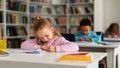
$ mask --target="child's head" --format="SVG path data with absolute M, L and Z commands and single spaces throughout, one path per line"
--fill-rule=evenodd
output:
M 90 20 L 88 18 L 84 18 L 80 23 L 80 28 L 79 26 L 80 29 L 85 35 L 89 33 L 89 32 L 92 28 L 92 24 Z
M 110 24 L 110 25 L 107 30 L 111 35 L 115 35 L 119 33 L 119 24 L 117 23 L 114 23 Z
M 51 22 L 46 19 L 42 18 L 39 16 L 37 16 L 34 21 L 34 30 L 36 34 L 37 38 L 41 39 L 39 40 L 43 42 L 48 42 L 54 38 L 56 36 L 60 36 L 60 35 L 56 30 Z

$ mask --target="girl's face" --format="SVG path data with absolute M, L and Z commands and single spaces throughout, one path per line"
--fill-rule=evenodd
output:
M 46 43 L 53 39 L 53 27 L 49 28 L 47 27 L 42 28 L 44 29 L 39 29 L 36 33 L 37 36 L 41 41 Z
M 91 26 L 87 25 L 89 26 L 80 26 L 80 30 L 84 33 L 82 34 L 86 34 L 84 35 L 88 34 L 91 29 Z

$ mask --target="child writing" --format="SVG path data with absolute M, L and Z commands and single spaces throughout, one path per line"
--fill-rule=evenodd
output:
M 36 36 L 36 37 L 37 38 L 24 41 L 21 45 L 21 48 L 24 49 L 31 50 L 40 49 L 44 50 L 48 52 L 69 52 L 78 51 L 79 49 L 77 44 L 73 42 L 71 42 L 67 40 L 63 37 L 60 35 L 61 34 L 57 32 L 57 31 L 51 22 L 46 19 L 42 18 L 39 16 L 37 18 L 36 16 L 34 23 L 33 21 L 34 25 L 34 29 Z
M 93 42 L 97 42 L 97 36 L 96 32 L 92 31 L 91 28 L 92 30 L 92 25 L 91 21 L 87 18 L 85 18 L 82 20 L 81 21 L 79 25 L 80 31 L 78 31 L 75 35 L 75 40 L 78 41 L 82 41 Z
M 119 28 L 119 24 L 117 23 L 114 23 L 110 24 L 110 25 L 106 31 L 105 32 L 104 37 L 111 38 L 116 38 L 120 37 Z

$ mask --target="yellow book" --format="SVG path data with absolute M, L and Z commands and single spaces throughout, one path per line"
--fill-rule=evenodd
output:
M 93 57 L 92 57 L 91 53 L 87 52 L 78 52 L 80 53 L 76 53 L 68 54 L 64 55 L 59 58 L 59 61 L 66 61 L 64 62 L 69 61 L 67 62 L 71 61 L 69 62 L 74 61 L 77 62 L 75 61 L 86 62 L 91 62 Z
M 7 39 L 0 39 L 0 51 L 6 51 L 7 49 Z

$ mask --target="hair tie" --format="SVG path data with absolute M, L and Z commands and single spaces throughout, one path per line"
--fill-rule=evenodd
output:
M 43 18 L 41 16 L 37 16 L 36 18 L 37 20 L 41 20 Z

